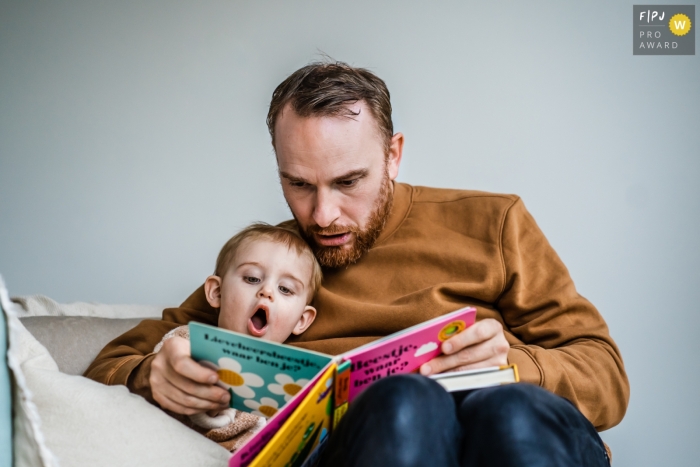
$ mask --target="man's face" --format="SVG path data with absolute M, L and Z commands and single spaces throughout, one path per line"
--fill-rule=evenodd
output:
M 392 139 L 388 154 L 378 130 L 376 121 L 365 104 L 359 102 L 350 106 L 361 113 L 354 118 L 336 117 L 299 117 L 288 104 L 278 119 L 275 128 L 275 146 L 284 196 L 303 234 L 313 249 L 320 263 L 327 267 L 337 267 L 353 263 L 372 246 L 382 229 L 391 208 L 393 186 L 390 182 L 397 177 L 404 137 L 398 132 Z

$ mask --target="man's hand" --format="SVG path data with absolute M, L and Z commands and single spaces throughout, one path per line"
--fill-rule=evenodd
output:
M 165 341 L 162 348 L 156 355 L 151 363 L 151 370 L 149 380 L 153 397 L 158 404 L 163 408 L 179 414 L 190 415 L 211 410 L 221 410 L 227 408 L 230 397 L 229 393 L 223 389 L 214 385 L 218 380 L 218 376 L 215 371 L 201 366 L 190 357 L 190 342 L 180 337 L 174 337 Z
M 474 324 L 446 341 L 442 345 L 443 354 L 422 365 L 419 372 L 424 376 L 451 371 L 458 371 L 505 365 L 508 363 L 507 356 L 510 347 L 505 337 L 502 326 L 496 319 L 485 319 Z

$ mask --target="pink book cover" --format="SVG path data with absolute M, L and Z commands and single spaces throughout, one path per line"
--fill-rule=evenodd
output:
M 343 359 L 351 362 L 347 402 L 351 401 L 363 390 L 375 381 L 394 374 L 409 373 L 418 370 L 422 364 L 441 354 L 441 343 L 473 324 L 476 317 L 476 309 L 472 307 L 467 307 L 417 325 L 368 344 L 342 355 Z

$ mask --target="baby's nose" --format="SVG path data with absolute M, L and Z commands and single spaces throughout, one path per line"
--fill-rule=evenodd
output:
M 259 298 L 268 298 L 271 302 L 273 299 L 273 295 L 271 289 L 268 287 L 262 286 L 257 294 Z

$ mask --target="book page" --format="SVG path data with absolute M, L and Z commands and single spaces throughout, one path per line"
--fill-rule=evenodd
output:
M 201 364 L 216 370 L 220 378 L 219 385 L 228 390 L 232 395 L 230 406 L 235 409 L 244 411 L 269 418 L 273 416 L 288 402 L 295 396 L 331 362 L 332 357 L 311 351 L 275 343 L 216 327 L 192 322 L 189 326 L 192 358 Z

